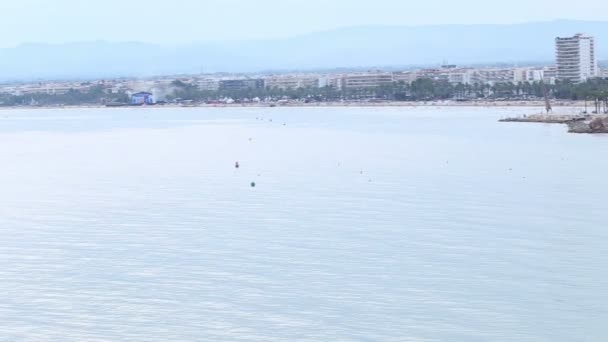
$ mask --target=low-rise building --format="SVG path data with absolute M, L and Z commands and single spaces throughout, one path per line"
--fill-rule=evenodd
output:
M 315 88 L 319 87 L 319 77 L 312 75 L 282 75 L 280 76 L 273 76 L 269 77 L 264 80 L 266 88 L 275 89 L 273 88 L 285 90 L 290 89 L 311 88 Z
M 450 70 L 448 76 L 448 82 L 453 85 L 462 84 L 472 84 L 471 80 L 472 80 L 474 74 L 473 70 L 467 69 L 453 69 L 455 70 Z
M 230 80 L 221 80 L 219 83 L 219 90 L 233 91 L 253 89 L 263 89 L 265 84 L 263 79 L 234 79 Z
M 329 87 L 339 90 L 343 89 L 343 80 L 344 80 L 342 75 L 326 75 L 318 78 L 318 87 L 322 88 Z
M 558 71 L 556 66 L 547 66 L 542 69 L 543 71 L 543 81 L 550 84 L 555 84 L 556 81 L 558 76 Z
M 417 78 L 417 73 L 414 71 L 403 71 L 401 72 L 394 72 L 393 75 L 393 80 L 398 83 L 401 82 L 405 82 L 403 83 L 409 84 L 413 83 Z
M 153 94 L 148 92 L 141 92 L 131 95 L 131 99 L 130 104 L 135 105 L 154 104 L 155 102 Z
M 471 83 L 486 84 L 492 85 L 496 84 L 513 83 L 515 80 L 515 73 L 514 69 L 508 68 L 485 68 L 483 69 L 478 69 L 474 71 L 472 76 Z
M 415 73 L 417 74 L 417 79 L 429 79 L 435 81 L 443 81 L 448 82 L 449 80 L 449 76 L 450 70 L 442 68 L 440 69 L 423 69 L 419 70 Z
M 527 82 L 533 83 L 538 82 L 544 79 L 544 70 L 540 68 L 514 68 L 514 83 Z
M 220 88 L 220 81 L 219 79 L 211 78 L 206 78 L 202 79 L 199 79 L 195 82 L 199 90 L 204 91 L 218 91 Z
M 394 82 L 392 73 L 369 73 L 353 74 L 349 74 L 343 77 L 343 86 L 346 88 L 362 88 L 379 87 L 383 85 L 389 85 Z

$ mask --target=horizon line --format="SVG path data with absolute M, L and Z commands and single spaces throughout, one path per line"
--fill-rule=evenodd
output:
M 526 21 L 511 23 L 476 23 L 472 24 L 462 23 L 431 24 L 409 25 L 397 25 L 367 24 L 343 26 L 329 29 L 317 30 L 295 34 L 286 37 L 239 39 L 238 38 L 217 40 L 212 39 L 177 43 L 158 42 L 139 40 L 117 40 L 93 38 L 89 40 L 78 40 L 62 42 L 47 42 L 27 41 L 19 43 L 15 45 L 0 47 L 0 49 L 13 49 L 32 46 L 64 46 L 95 43 L 102 44 L 136 44 L 163 47 L 174 47 L 203 44 L 262 42 L 281 41 L 306 37 L 312 35 L 322 34 L 357 29 L 366 29 L 381 28 L 388 29 L 405 28 L 409 29 L 426 28 L 451 27 L 487 27 L 491 26 L 498 27 L 515 26 L 535 24 L 546 24 L 562 22 L 606 23 L 608 23 L 608 20 L 595 20 L 577 19 L 557 18 L 555 19 Z

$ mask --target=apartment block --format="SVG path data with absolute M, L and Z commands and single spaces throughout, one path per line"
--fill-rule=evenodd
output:
M 555 38 L 557 70 L 557 79 L 561 81 L 569 81 L 573 83 L 578 83 L 583 82 L 590 78 L 598 77 L 598 66 L 595 52 L 596 50 L 594 37 L 588 36 L 581 34 L 577 34 L 572 37 L 559 37 Z
M 195 81 L 195 83 L 200 91 L 216 91 L 220 89 L 220 81 L 219 79 L 209 78 L 205 78 L 203 79 L 199 79 Z
M 273 88 L 285 90 L 291 89 L 310 88 L 315 88 L 319 87 L 319 77 L 312 75 L 281 75 L 279 76 L 273 76 L 269 77 L 264 80 L 266 88 Z
M 383 85 L 391 85 L 394 81 L 392 73 L 362 73 L 360 74 L 348 74 L 343 77 L 343 86 L 346 88 L 362 88 L 379 87 Z
M 260 89 L 263 89 L 265 84 L 263 79 L 235 79 L 231 80 L 221 80 L 219 83 L 219 90 L 228 90 L 232 91 L 237 90 Z

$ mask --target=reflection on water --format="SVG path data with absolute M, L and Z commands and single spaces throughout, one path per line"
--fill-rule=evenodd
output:
M 104 341 L 127 340 L 334 341 L 605 341 L 608 336 L 608 245 L 606 184 L 608 141 L 605 137 L 568 135 L 561 126 L 496 123 L 498 117 L 526 111 L 521 109 L 375 108 L 263 108 L 257 109 L 118 109 L 3 111 L 0 116 L 0 233 L 0 328 L 4 339 L 12 341 L 69 340 Z

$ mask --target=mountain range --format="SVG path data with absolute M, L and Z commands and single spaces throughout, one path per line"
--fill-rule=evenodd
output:
M 114 42 L 94 41 L 53 45 L 38 43 L 24 44 L 16 47 L 0 49 L 0 81 L 19 80 L 73 78 L 108 78 L 126 76 L 131 77 L 186 73 L 215 72 L 256 72 L 268 70 L 308 70 L 338 68 L 381 68 L 393 66 L 435 66 L 444 62 L 463 65 L 494 63 L 524 64 L 534 62 L 551 64 L 554 59 L 554 37 L 559 36 L 568 36 L 578 33 L 585 33 L 596 37 L 598 59 L 608 59 L 608 21 L 591 21 L 557 20 L 506 25 L 371 26 L 346 28 L 308 34 L 280 40 L 207 42 L 170 46 L 136 42 Z

